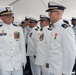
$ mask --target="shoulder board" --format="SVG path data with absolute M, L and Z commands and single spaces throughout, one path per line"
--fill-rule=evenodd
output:
M 53 29 L 50 28 L 46 28 L 51 31 Z
M 14 24 L 12 25 L 16 26 L 18 25 Z
M 0 25 L 1 28 L 3 26 L 1 25 Z
M 14 26 L 21 27 L 19 25 L 13 24 Z
M 37 31 L 39 29 L 38 25 L 35 29 Z
M 61 26 L 66 29 L 67 28 L 70 26 L 66 24 L 62 24 Z

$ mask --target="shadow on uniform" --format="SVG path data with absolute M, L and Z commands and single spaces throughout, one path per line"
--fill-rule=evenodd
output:
M 28 55 L 27 57 L 27 61 L 25 69 L 23 69 L 23 75 L 32 75 L 31 68 L 30 67 L 30 63 Z

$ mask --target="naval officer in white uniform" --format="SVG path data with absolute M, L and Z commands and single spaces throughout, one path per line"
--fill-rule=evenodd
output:
M 35 62 L 36 56 L 36 52 L 37 44 L 38 40 L 39 28 L 37 25 L 38 21 L 35 19 L 31 17 L 30 19 L 30 23 L 29 26 L 31 29 L 28 35 L 28 41 L 27 54 L 29 56 L 30 62 L 32 73 L 33 75 L 37 75 L 36 66 Z
M 13 21 L 12 16 L 13 16 L 12 7 L 8 6 L 6 6 L 0 9 L 0 17 L 2 21 L 2 25 L 0 25 L 0 75 L 23 75 L 22 68 L 22 66 L 26 64 L 26 58 L 25 45 L 25 41 L 22 29 L 21 27 L 14 26 L 12 23 L 12 19 Z
M 40 34 L 38 35 L 38 39 L 36 51 L 37 51 L 36 56 L 35 64 L 37 65 L 36 70 L 37 68 L 37 75 L 49 75 L 49 70 L 48 72 L 49 66 L 49 54 L 50 52 L 48 42 L 49 44 L 49 42 L 51 31 L 49 28 L 50 22 L 50 18 L 44 15 L 40 15 L 40 19 L 39 22 L 40 20 L 40 25 L 41 29 L 40 30 Z
M 71 75 L 72 69 L 75 62 L 75 49 L 76 51 L 75 44 L 75 36 L 73 31 L 71 27 L 63 22 L 62 17 L 62 16 L 64 12 L 65 7 L 62 5 L 58 3 L 50 1 L 48 4 L 48 9 L 45 11 L 49 12 L 49 16 L 52 23 L 54 27 L 53 28 L 51 34 L 50 41 L 49 39 L 50 43 L 49 46 L 50 44 L 50 52 L 51 50 L 50 55 L 50 75 Z

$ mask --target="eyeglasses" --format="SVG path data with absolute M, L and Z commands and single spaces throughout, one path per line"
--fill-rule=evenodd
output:
M 49 11 L 49 14 L 55 12 L 59 12 L 57 11 Z

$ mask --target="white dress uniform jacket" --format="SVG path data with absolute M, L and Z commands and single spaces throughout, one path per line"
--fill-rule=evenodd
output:
M 11 71 L 20 69 L 21 65 L 22 67 L 21 63 L 25 63 L 26 65 L 26 59 L 25 46 L 25 42 L 23 32 L 21 27 L 18 27 L 11 24 L 9 25 L 3 23 L 1 27 L 0 28 L 0 69 L 8 71 Z
M 28 36 L 28 44 L 27 55 L 30 56 L 34 56 L 35 55 L 36 57 L 36 50 L 38 39 L 39 32 L 40 32 L 38 28 L 37 30 L 37 26 L 36 26 L 32 28 Z
M 50 52 L 48 43 L 50 38 L 51 30 L 47 29 L 49 28 L 49 26 L 45 26 L 45 28 L 44 26 L 41 32 L 40 32 L 38 40 L 37 47 L 36 59 L 35 64 L 45 66 L 46 63 L 49 63 L 49 58 L 48 60 L 49 56 L 48 57 L 49 53 Z
M 74 64 L 75 58 L 75 49 L 76 51 L 75 44 L 75 38 L 73 30 L 72 31 L 71 27 L 67 27 L 67 25 L 61 25 L 64 24 L 63 21 L 64 20 L 60 20 L 55 23 L 54 24 L 55 27 L 53 29 L 51 33 L 50 42 L 50 49 L 51 53 L 50 56 L 51 54 L 50 59 L 50 71 L 52 75 L 60 75 L 64 74 L 65 75 L 71 75 L 72 69 Z

